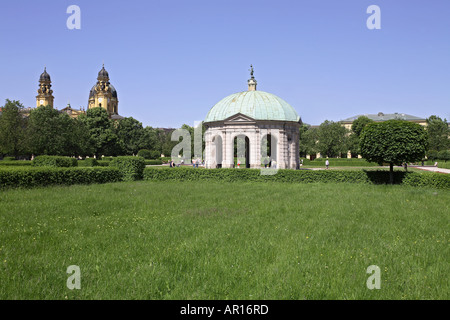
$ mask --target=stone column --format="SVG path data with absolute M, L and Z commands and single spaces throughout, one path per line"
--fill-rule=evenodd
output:
M 250 141 L 250 162 L 251 168 L 258 168 L 258 170 L 261 166 L 261 138 L 260 131 L 261 130 L 257 129 L 254 131 L 256 132 L 249 135 Z
M 232 137 L 232 133 L 228 131 L 225 131 L 223 136 L 224 136 L 223 146 L 224 150 L 223 158 L 224 156 L 222 167 L 225 168 L 232 168 L 234 164 L 234 145 Z

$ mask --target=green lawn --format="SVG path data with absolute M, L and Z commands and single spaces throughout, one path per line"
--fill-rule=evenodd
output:
M 141 182 L 98 185 L 9 190 L 0 192 L 0 299 L 449 299 L 449 241 L 448 236 L 450 195 L 448 191 L 400 186 L 349 184 L 322 184 L 182 182 Z M 366 288 L 366 268 L 374 264 L 381 268 L 381 290 L 371 290 Z M 66 268 L 77 264 L 81 270 L 81 290 L 68 290 Z

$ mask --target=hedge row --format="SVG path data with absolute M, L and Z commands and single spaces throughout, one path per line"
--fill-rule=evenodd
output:
M 8 188 L 21 187 L 27 188 L 32 187 L 54 185 L 62 185 L 85 184 L 98 183 L 117 182 L 122 180 L 122 174 L 117 168 L 77 168 L 79 167 L 67 168 L 39 167 L 26 167 L 24 168 L 4 168 L 0 170 L 0 189 Z
M 0 161 L 0 167 L 3 166 L 12 166 L 16 167 L 21 166 L 30 166 L 32 165 L 32 161 L 24 160 L 20 160 L 8 161 L 2 160 L 4 161 Z
M 73 158 L 59 156 L 55 156 L 41 155 L 43 156 L 38 156 L 33 159 L 32 164 L 33 166 L 38 167 L 77 167 L 78 163 L 77 159 Z
M 163 161 L 161 160 L 145 160 L 145 165 L 162 165 L 163 163 Z
M 144 171 L 144 180 L 161 181 L 222 181 L 226 182 L 243 181 L 261 181 L 265 182 L 270 181 L 297 183 L 332 182 L 362 183 L 375 184 L 389 184 L 389 171 L 381 170 L 372 171 L 360 170 L 355 171 L 345 170 L 330 170 L 326 171 L 300 170 L 280 170 L 274 175 L 267 175 L 260 174 L 269 169 L 256 170 L 240 169 L 236 170 L 226 169 L 202 170 L 194 170 L 182 168 L 146 168 Z M 435 173 L 422 173 L 398 171 L 394 171 L 394 183 L 398 184 L 416 186 L 425 186 L 439 188 L 450 188 L 450 175 Z
M 329 162 L 330 167 L 347 166 L 363 167 L 370 166 L 378 166 L 378 164 L 373 162 L 369 162 L 363 159 L 359 159 L 337 158 L 331 158 L 330 157 Z M 326 159 L 320 158 L 319 159 L 311 160 L 307 159 L 303 159 L 303 165 L 305 166 L 320 167 L 325 167 L 325 163 Z
M 447 162 L 442 161 L 438 162 L 438 168 L 450 169 L 450 161 L 448 162 Z

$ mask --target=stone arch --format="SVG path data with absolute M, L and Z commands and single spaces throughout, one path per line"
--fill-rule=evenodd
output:
M 223 158 L 223 148 L 224 148 L 223 144 L 223 140 L 221 135 L 217 134 L 217 135 L 213 136 L 211 142 L 212 142 L 211 146 L 212 146 L 210 153 L 211 152 L 210 158 L 214 160 L 213 161 L 212 167 L 215 168 L 221 168 L 224 159 Z
M 251 160 L 252 160 L 250 156 L 251 152 L 250 147 L 251 149 L 251 140 L 249 135 L 245 131 L 243 132 L 236 133 L 232 135 L 232 141 L 231 139 L 233 153 L 232 154 L 232 159 L 234 164 L 234 159 L 236 156 L 236 164 L 240 161 L 240 167 L 241 169 L 245 163 L 245 168 L 251 168 Z
M 279 145 L 278 136 L 276 133 L 265 130 L 261 132 L 261 137 L 260 141 L 261 147 L 260 146 L 261 155 L 260 153 L 261 161 L 262 161 L 264 165 L 269 165 L 273 160 L 278 161 L 278 153 Z

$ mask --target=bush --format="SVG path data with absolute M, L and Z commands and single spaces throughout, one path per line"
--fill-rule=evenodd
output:
M 14 161 L 17 159 L 14 157 L 3 157 L 3 161 Z
M 151 159 L 156 159 L 161 160 L 161 153 L 158 151 L 153 150 L 152 152 L 151 150 Z
M 0 170 L 0 189 L 22 187 L 26 188 L 33 187 L 53 185 L 67 185 L 80 184 L 103 183 L 121 181 L 122 176 L 119 170 L 115 168 L 80 168 L 76 167 L 66 168 L 42 167 L 27 167 L 25 168 L 4 168 Z
M 122 175 L 124 181 L 128 181 L 141 180 L 143 177 L 143 172 L 145 167 L 145 163 L 144 158 L 140 157 L 126 156 L 117 157 L 111 162 L 110 166 L 118 168 Z
M 445 161 L 450 160 L 450 150 L 443 150 L 439 152 L 437 156 L 439 160 L 441 160 Z
M 52 167 L 77 167 L 78 163 L 77 159 L 73 158 L 57 156 L 52 156 L 45 155 L 41 156 L 37 156 L 32 162 L 33 167 L 34 166 L 41 167 L 45 166 Z
M 438 162 L 438 168 L 450 169 L 450 162 Z
M 145 165 L 162 165 L 163 163 L 163 161 L 161 160 L 145 160 Z
M 362 167 L 375 166 L 379 166 L 378 164 L 373 162 L 369 162 L 363 159 L 349 158 L 329 158 L 330 167 L 337 167 L 341 166 L 348 167 L 346 166 Z M 320 167 L 325 167 L 325 163 L 326 159 L 322 158 L 318 158 L 314 160 L 304 159 L 303 160 L 303 166 Z
M 265 182 L 272 181 L 296 183 L 333 182 L 361 183 L 376 184 L 389 184 L 389 171 L 383 170 L 329 170 L 325 171 L 299 170 L 280 170 L 274 175 L 261 175 L 260 170 L 244 169 L 238 169 L 193 170 L 190 168 L 146 168 L 144 171 L 144 180 L 161 181 L 222 181 L 226 182 L 241 181 L 258 181 Z M 394 171 L 394 183 L 415 186 L 424 186 L 440 188 L 450 188 L 450 175 L 438 173 L 422 173 L 399 171 Z
M 138 151 L 137 156 L 139 157 L 143 157 L 143 158 L 148 160 L 152 158 L 152 152 L 150 150 L 146 149 L 142 149 Z

